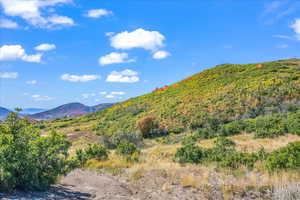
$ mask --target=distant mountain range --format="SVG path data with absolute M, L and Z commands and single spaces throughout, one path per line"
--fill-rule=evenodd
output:
M 12 112 L 12 111 L 3 107 L 0 107 L 0 120 L 1 120 L 5 119 L 7 115 L 11 112 Z
M 70 104 L 65 104 L 55 108 L 49 110 L 38 108 L 26 108 L 21 111 L 20 115 L 24 116 L 28 116 L 35 119 L 45 120 L 46 119 L 53 119 L 67 117 L 74 117 L 101 110 L 110 107 L 115 104 L 113 103 L 106 103 L 100 104 L 93 106 L 87 106 L 83 104 L 79 103 L 68 103 Z M 0 120 L 1 120 L 5 119 L 8 114 L 13 111 L 3 107 L 0 107 Z
M 35 119 L 41 119 L 43 120 L 48 119 L 52 119 L 68 117 L 74 117 L 97 111 L 102 110 L 106 108 L 110 107 L 115 104 L 113 103 L 105 103 L 94 106 L 87 106 L 83 104 L 79 103 L 68 103 L 70 104 L 65 104 L 60 106 L 53 109 L 42 112 L 37 113 L 29 116 Z
M 22 115 L 27 115 L 25 116 L 30 115 L 46 111 L 48 109 L 36 108 L 27 108 L 23 109 L 20 113 Z

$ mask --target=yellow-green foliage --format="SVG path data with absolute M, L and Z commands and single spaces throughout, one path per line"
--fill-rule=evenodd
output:
M 154 91 L 148 94 L 127 100 L 112 107 L 102 111 L 68 121 L 59 121 L 53 122 L 54 126 L 68 126 L 77 123 L 83 123 L 92 122 L 95 124 L 94 129 L 100 135 L 112 135 L 122 133 L 128 133 L 137 131 L 136 122 L 146 116 L 154 116 L 167 132 L 179 133 L 189 129 L 197 129 L 209 126 L 212 129 L 216 128 L 221 124 L 237 119 L 242 119 L 253 118 L 265 114 L 279 113 L 287 111 L 289 106 L 294 106 L 300 99 L 300 61 L 295 59 L 256 64 L 227 64 L 218 66 L 204 71 L 172 85 Z
M 255 117 L 262 114 L 280 112 L 284 105 L 292 104 L 300 99 L 300 65 L 297 60 L 287 60 L 265 63 L 259 65 L 255 64 L 241 65 L 225 64 L 202 72 L 180 82 L 171 85 L 167 88 L 150 93 L 127 101 L 116 105 L 97 114 L 99 118 L 98 126 L 96 127 L 99 134 L 114 134 L 121 130 L 125 132 L 130 132 L 135 130 L 135 122 L 140 119 L 146 116 L 154 116 L 158 118 L 161 124 L 163 124 L 169 132 L 181 132 L 189 127 L 194 129 L 205 126 L 208 122 L 217 123 L 242 118 Z

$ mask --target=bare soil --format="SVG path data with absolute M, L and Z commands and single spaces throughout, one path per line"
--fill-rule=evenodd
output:
M 199 200 L 206 199 L 223 200 L 222 194 L 218 188 L 211 188 L 209 191 L 209 196 L 207 196 L 207 192 L 190 187 L 183 187 L 177 184 L 166 184 L 164 176 L 159 176 L 153 172 L 153 174 L 148 176 L 147 180 L 143 178 L 132 183 L 119 180 L 112 176 L 104 173 L 91 171 L 85 171 L 77 169 L 72 172 L 65 177 L 61 179 L 60 183 L 51 187 L 47 192 L 17 192 L 13 194 L 0 194 L 0 199 L 5 200 L 82 200 Z M 231 199 L 271 199 L 266 196 L 263 197 L 254 193 L 250 193 L 242 198 L 237 197 Z

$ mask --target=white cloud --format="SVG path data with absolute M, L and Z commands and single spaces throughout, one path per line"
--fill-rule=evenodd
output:
M 116 92 L 118 91 L 114 91 L 109 93 L 107 92 L 101 92 L 98 94 L 105 95 L 104 97 L 107 98 L 113 98 L 123 95 L 127 94 L 124 92 L 120 91 Z
M 163 59 L 171 55 L 169 52 L 165 51 L 161 51 L 163 50 L 159 51 L 158 51 L 153 54 L 153 58 L 156 59 Z
M 104 97 L 106 98 L 111 99 L 116 97 L 121 98 L 117 96 L 120 96 L 126 94 L 125 92 L 111 92 Z
M 41 44 L 35 47 L 35 50 L 40 51 L 47 51 L 54 50 L 56 47 L 56 45 L 54 44 L 42 43 L 44 44 Z
M 113 15 L 113 12 L 105 9 L 91 9 L 93 10 L 89 10 L 85 16 L 92 18 L 101 18 L 101 17 Z
M 8 19 L 0 19 L 0 28 L 13 29 L 14 29 L 18 28 L 18 24 Z
M 106 65 L 118 63 L 122 63 L 133 62 L 136 60 L 132 59 L 128 59 L 128 54 L 126 53 L 121 53 L 113 52 L 109 54 L 101 57 L 99 59 L 99 64 L 103 66 Z
M 70 18 L 65 16 L 54 15 L 50 17 L 49 16 L 48 21 L 51 22 L 53 24 L 58 25 L 71 26 L 75 24 L 73 20 L 73 19 Z
M 81 95 L 83 99 L 86 99 L 91 97 L 95 97 L 97 95 L 94 93 L 85 93 Z
M 73 82 L 86 82 L 95 80 L 100 79 L 100 76 L 96 75 L 74 75 L 68 74 L 64 74 L 61 76 L 61 80 L 63 80 Z
M 31 96 L 32 97 L 34 101 L 49 101 L 53 99 L 52 97 L 39 95 L 40 94 L 36 94 Z
M 111 92 L 112 95 L 125 95 L 125 92 Z
M 40 63 L 41 61 L 42 54 L 38 53 L 40 54 L 28 55 L 23 55 L 25 56 L 21 59 L 24 61 L 29 62 L 33 62 Z
M 151 50 L 154 51 L 158 49 L 159 48 L 164 46 L 163 42 L 165 38 L 162 34 L 157 31 L 149 31 L 139 28 L 141 29 L 135 29 L 137 30 L 131 32 L 125 31 L 117 34 L 111 37 L 111 46 L 117 49 L 126 49 L 139 48 L 143 48 L 147 50 Z
M 114 98 L 116 96 L 109 94 L 104 97 L 106 98 Z
M 16 79 L 18 77 L 18 73 L 16 72 L 2 72 L 4 73 L 0 73 L 0 78 L 2 79 L 6 78 L 7 79 Z
M 294 31 L 296 34 L 297 39 L 300 40 L 300 18 L 296 19 L 295 21 L 291 26 L 291 27 Z
M 32 85 L 36 85 L 37 84 L 37 80 L 30 80 L 25 82 L 27 83 L 26 84 Z
M 106 31 L 105 36 L 110 37 L 114 35 L 116 33 L 112 32 L 107 32 Z
M 42 54 L 27 55 L 25 52 L 25 51 L 21 45 L 2 45 L 4 46 L 0 47 L 0 61 L 5 61 L 22 60 L 28 62 L 37 62 L 37 63 L 41 62 L 41 60 Z
M 55 6 L 59 4 L 67 4 L 72 2 L 72 0 L 0 0 L 0 3 L 3 8 L 4 12 L 7 16 L 20 17 L 30 24 L 37 27 L 44 28 L 49 28 L 54 26 L 55 25 L 70 25 L 70 20 L 66 21 L 67 18 L 70 19 L 70 18 L 64 16 L 59 16 L 55 15 L 48 18 L 44 16 L 46 14 L 42 12 L 46 12 L 50 9 L 44 9 L 46 8 Z M 65 21 L 62 24 L 61 21 Z M 62 19 L 65 18 L 65 20 Z M 56 20 L 59 19 L 61 20 Z
M 106 81 L 109 82 L 114 82 L 127 83 L 131 83 L 138 82 L 139 80 L 138 72 L 132 71 L 134 70 L 127 69 L 125 70 L 120 72 L 114 71 L 111 72 L 107 77 Z

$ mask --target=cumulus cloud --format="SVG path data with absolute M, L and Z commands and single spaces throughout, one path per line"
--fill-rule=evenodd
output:
M 125 70 L 120 72 L 116 71 L 112 71 L 107 77 L 106 81 L 109 82 L 129 83 L 131 83 L 138 82 L 139 80 L 138 72 L 128 69 Z
M 108 94 L 107 93 L 106 91 L 101 91 L 103 92 L 99 92 L 99 94 L 104 95 Z
M 47 51 L 54 50 L 56 47 L 56 45 L 52 44 L 45 43 L 41 44 L 35 47 L 35 50 L 40 51 Z
M 101 57 L 99 59 L 99 64 L 103 66 L 106 65 L 120 63 L 133 62 L 136 60 L 132 59 L 128 59 L 128 54 L 126 53 L 121 53 L 113 52 L 109 54 Z
M 25 56 L 21 59 L 24 61 L 29 62 L 33 62 L 40 63 L 41 61 L 42 54 L 38 53 L 40 54 L 28 55 L 23 55 Z
M 26 84 L 32 85 L 36 85 L 37 84 L 37 80 L 30 80 L 25 82 L 27 83 Z
M 298 19 L 294 20 L 296 21 L 291 25 L 291 27 L 294 31 L 296 34 L 297 39 L 300 40 L 300 18 Z
M 52 97 L 40 95 L 39 94 L 36 94 L 31 96 L 32 97 L 34 101 L 49 101 L 53 99 Z
M 96 75 L 74 75 L 68 74 L 64 74 L 61 76 L 61 80 L 73 82 L 86 82 L 95 80 L 100 79 L 100 76 Z
M 162 51 L 158 51 L 153 54 L 153 58 L 156 59 L 163 59 L 171 55 L 170 54 L 170 53 L 166 51 L 160 50 Z
M 69 18 L 64 16 L 60 16 L 54 15 L 49 17 L 45 17 L 45 13 L 42 12 L 48 12 L 46 11 L 50 9 L 46 9 L 44 8 L 50 7 L 50 8 L 59 4 L 67 4 L 72 2 L 72 0 L 0 0 L 0 3 L 4 11 L 4 13 L 8 16 L 16 17 L 20 17 L 30 24 L 37 27 L 44 28 L 48 28 L 52 27 L 56 25 L 72 25 L 75 23 Z
M 18 24 L 17 23 L 12 21 L 8 19 L 0 19 L 0 28 L 13 29 L 14 29 L 18 28 Z
M 18 77 L 18 73 L 16 72 L 4 72 L 0 73 L 0 78 L 3 79 L 16 79 Z
M 27 55 L 25 51 L 21 45 L 2 45 L 4 46 L 0 47 L 0 61 L 5 61 L 22 60 L 28 62 L 34 62 L 38 63 L 42 61 L 41 60 L 42 54 Z
M 134 31 L 130 32 L 126 31 L 119 33 L 115 35 L 110 38 L 111 42 L 111 46 L 117 49 L 126 49 L 139 48 L 143 48 L 147 50 L 151 50 L 154 51 L 161 47 L 165 46 L 164 45 L 163 40 L 164 42 L 165 38 L 162 34 L 157 31 L 149 31 L 139 28 L 141 29 L 137 29 Z
M 86 17 L 95 18 L 101 18 L 101 17 L 113 15 L 113 12 L 105 9 L 91 9 L 93 10 L 88 10 L 86 14 L 85 15 Z

